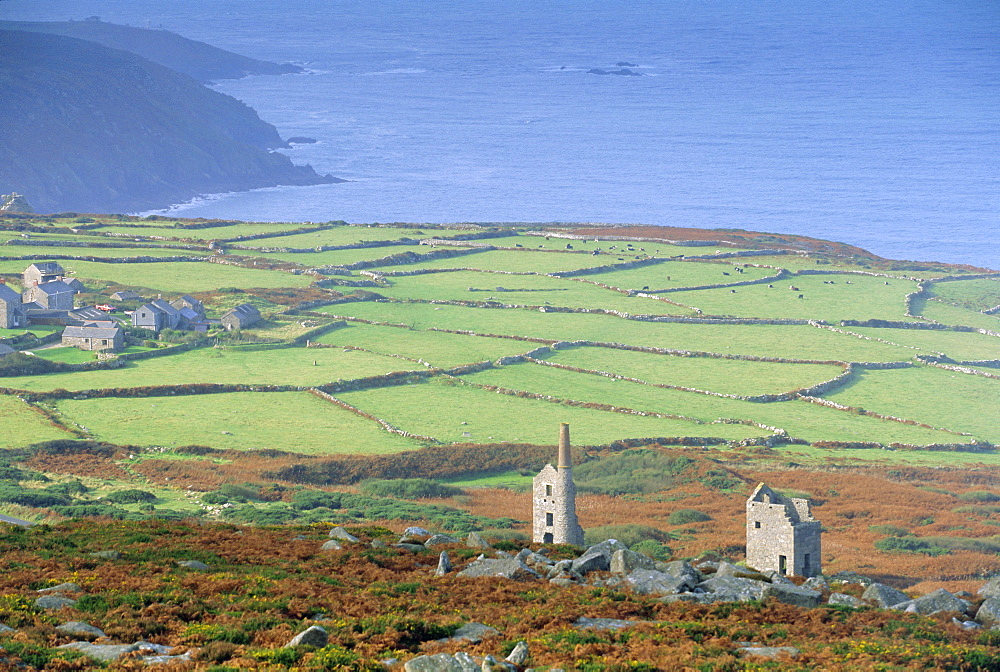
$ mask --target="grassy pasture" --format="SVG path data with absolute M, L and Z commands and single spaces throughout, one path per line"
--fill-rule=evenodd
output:
M 777 269 L 753 267 L 746 267 L 741 274 L 734 270 L 734 264 L 742 260 L 729 260 L 734 263 L 712 262 L 694 262 L 670 261 L 645 267 L 607 272 L 588 276 L 585 278 L 625 289 L 640 290 L 646 286 L 653 290 L 737 282 L 757 279 L 777 274 Z M 673 292 L 662 296 L 675 300 Z
M 993 279 L 984 279 L 956 281 L 936 283 L 931 286 L 930 291 L 931 295 L 952 304 L 975 311 L 980 311 L 1000 305 L 1000 277 Z
M 527 336 L 555 340 L 589 340 L 605 342 L 619 342 L 640 346 L 798 359 L 852 361 L 900 361 L 913 358 L 914 351 L 806 325 L 714 325 L 678 323 L 657 323 L 626 320 L 613 316 L 575 313 L 544 313 L 521 309 L 489 309 L 458 306 L 383 302 L 359 302 L 341 304 L 318 309 L 331 314 L 407 324 L 416 329 L 432 327 L 498 334 Z
M 932 367 L 915 367 L 907 369 L 865 371 L 853 384 L 825 396 L 836 402 L 873 411 L 922 421 L 936 427 L 971 433 L 974 437 L 1000 444 L 1000 425 L 997 421 L 997 410 L 1000 406 L 1000 381 Z
M 405 276 L 390 278 L 391 286 L 377 291 L 382 295 L 399 299 L 484 301 L 489 300 L 518 305 L 550 305 L 563 307 L 614 310 L 619 310 L 634 314 L 670 314 L 693 315 L 692 311 L 655 299 L 627 296 L 592 284 L 571 279 L 562 279 L 539 275 L 525 276 L 507 276 L 469 271 L 457 271 L 417 276 Z M 503 287 L 506 291 L 494 291 L 498 287 Z M 470 287 L 478 291 L 469 291 Z
M 389 241 L 410 238 L 417 240 L 435 237 L 447 237 L 476 232 L 471 229 L 421 229 L 354 226 L 340 226 L 314 232 L 247 241 L 239 244 L 255 247 L 314 248 L 320 246 L 334 246 L 355 244 L 367 241 Z
M 961 325 L 986 329 L 996 332 L 1000 332 L 1000 315 L 987 315 L 980 312 L 958 306 L 936 299 L 927 300 L 919 299 L 914 302 L 914 313 L 926 318 L 948 325 Z
M 71 390 L 205 383 L 219 383 L 316 386 L 339 380 L 379 375 L 401 370 L 414 370 L 424 368 L 417 364 L 396 358 L 360 351 L 345 351 L 338 349 L 296 347 L 258 351 L 206 348 L 192 350 L 173 355 L 130 362 L 123 368 L 29 376 L 0 378 L 0 385 L 11 388 L 43 391 L 61 388 Z M 91 355 L 72 348 L 60 348 L 56 350 Z M 261 403 L 266 403 L 270 396 L 261 396 Z M 50 350 L 39 350 L 38 354 L 43 355 Z
M 24 328 L 6 329 L 0 329 L 0 339 L 12 338 L 23 334 L 29 332 L 39 337 L 47 335 L 57 331 L 61 332 L 64 327 L 56 325 L 33 325 Z
M 35 350 L 28 350 L 36 356 L 50 361 L 71 364 L 75 364 L 89 362 L 96 359 L 96 354 L 91 351 L 80 350 L 73 347 L 52 347 Z
M 623 438 L 690 436 L 713 436 L 733 439 L 768 434 L 754 427 L 738 425 L 701 425 L 693 422 L 624 414 L 555 404 L 543 401 L 509 396 L 460 385 L 450 385 L 441 379 L 399 387 L 374 389 L 340 394 L 340 399 L 388 421 L 397 427 L 416 433 L 435 437 L 446 442 L 523 442 L 553 444 L 557 437 L 556 428 L 560 422 L 572 423 L 575 444 L 601 445 Z
M 30 255 L 63 255 L 82 256 L 114 259 L 144 257 L 205 257 L 211 255 L 208 250 L 203 251 L 195 250 L 159 248 L 102 247 L 56 246 L 35 246 L 18 245 L 14 246 L 3 246 L 0 250 L 0 256 L 15 257 L 22 257 Z M 60 263 L 67 269 L 67 264 L 74 263 L 70 260 L 61 260 Z
M 490 338 L 353 323 L 347 327 L 322 335 L 315 342 L 336 345 L 349 345 L 366 348 L 379 353 L 392 353 L 423 360 L 435 366 L 444 368 L 483 361 L 526 352 L 536 348 L 534 344 L 514 340 Z M 406 362 L 395 360 L 401 368 L 407 366 Z
M 73 438 L 70 434 L 51 425 L 47 419 L 23 402 L 12 396 L 0 395 L 0 418 L 2 418 L 2 430 L 0 430 L 0 449 L 6 449 L 23 447 L 35 442 L 59 439 Z
M 392 255 L 410 252 L 420 255 L 424 255 L 433 251 L 431 247 L 420 245 L 397 245 L 384 247 L 360 248 L 319 252 L 260 252 L 253 250 L 233 250 L 237 253 L 270 259 L 276 259 L 309 266 L 329 265 L 333 266 L 344 265 L 364 261 L 374 261 Z
M 157 221 L 153 222 L 134 221 L 129 223 L 141 225 L 141 228 L 111 225 L 94 228 L 93 231 L 111 233 L 120 233 L 136 237 L 153 236 L 200 241 L 207 241 L 266 233 L 275 233 L 302 228 L 309 225 L 296 222 L 236 222 L 222 226 L 199 229 L 192 229 L 174 228 L 170 222 Z
M 852 414 L 799 400 L 763 404 L 659 388 L 592 375 L 571 372 L 538 365 L 521 364 L 488 370 L 462 377 L 468 381 L 575 400 L 615 405 L 667 414 L 677 414 L 707 422 L 723 418 L 751 420 L 787 430 L 791 436 L 811 441 L 823 440 L 897 442 L 920 444 L 940 442 L 967 442 L 965 438 L 949 433 Z
M 917 283 L 898 279 L 888 280 L 863 276 L 840 275 L 836 276 L 798 276 L 774 282 L 772 289 L 766 284 L 734 288 L 736 293 L 726 288 L 675 292 L 667 295 L 670 299 L 699 308 L 707 314 L 770 318 L 816 319 L 835 323 L 844 319 L 871 319 L 912 320 L 905 316 L 904 296 L 917 289 Z M 837 284 L 823 284 L 832 281 Z
M 1000 338 L 974 332 L 963 332 L 861 327 L 847 327 L 849 331 L 913 347 L 923 352 L 935 351 L 940 352 L 956 360 L 1000 359 Z
M 796 364 L 672 356 L 589 347 L 583 347 L 555 351 L 543 359 L 556 363 L 594 370 L 610 372 L 654 383 L 670 384 L 723 393 L 745 395 L 776 394 L 814 385 L 839 375 L 843 370 L 836 365 Z
M 619 263 L 616 256 L 560 252 L 532 251 L 526 248 L 522 250 L 491 250 L 469 256 L 429 261 L 412 264 L 388 265 L 379 268 L 386 271 L 399 270 L 457 268 L 472 268 L 484 270 L 548 273 L 560 271 L 567 271 Z M 632 260 L 634 256 L 627 256 L 625 260 Z
M 592 238 L 585 240 L 575 240 L 556 237 L 515 235 L 506 237 L 488 239 L 489 244 L 499 247 L 515 247 L 519 245 L 525 248 L 550 251 L 571 249 L 589 252 L 597 251 L 608 255 L 623 256 L 628 253 L 633 257 L 637 254 L 647 254 L 651 256 L 666 256 L 710 254 L 720 251 L 737 251 L 737 248 L 696 247 L 671 245 L 664 242 L 639 242 L 596 240 Z M 627 247 L 630 243 L 635 251 L 629 252 Z M 613 245 L 618 249 L 610 249 Z
M 831 449 L 797 445 L 788 445 L 775 447 L 779 455 L 797 463 L 824 464 L 839 464 L 856 462 L 881 463 L 888 466 L 897 465 L 906 465 L 936 467 L 974 467 L 978 465 L 993 466 L 1000 464 L 1000 454 L 967 452 L 876 449 Z
M 108 263 L 67 260 L 58 261 L 68 273 L 75 271 L 75 276 L 86 284 L 88 278 L 115 282 L 125 286 L 144 288 L 156 291 L 179 293 L 206 291 L 226 287 L 263 287 L 267 288 L 308 286 L 312 281 L 312 277 L 303 275 L 299 276 L 278 271 L 250 269 L 230 265 L 204 262 L 192 262 Z M 23 261 L 0 261 L 0 273 L 22 272 L 27 264 Z
M 281 393 L 234 393 L 138 399 L 119 398 L 59 401 L 58 408 L 66 417 L 89 429 L 96 438 L 120 444 L 150 445 L 171 447 L 195 444 L 235 450 L 274 449 L 306 454 L 366 453 L 387 453 L 418 448 L 417 442 L 383 430 L 376 424 L 306 392 Z

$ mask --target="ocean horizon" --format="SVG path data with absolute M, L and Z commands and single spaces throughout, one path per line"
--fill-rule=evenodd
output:
M 800 2 L 638 2 L 617 6 L 596 2 L 439 2 L 428 5 L 389 0 L 361 3 L 297 0 L 278 5 L 257 0 L 173 0 L 170 4 L 148 0 L 4 0 L 0 18 L 19 20 L 81 20 L 95 15 L 108 22 L 165 29 L 255 58 L 301 64 L 305 74 L 218 81 L 213 88 L 244 101 L 287 137 L 304 136 L 318 141 L 282 150 L 296 162 L 345 179 L 345 183 L 210 195 L 149 213 L 248 220 L 448 223 L 459 222 L 575 222 L 722 228 L 796 234 L 849 243 L 889 258 L 971 264 L 1000 270 L 1000 117 L 998 113 L 1000 6 L 970 1 L 847 5 Z

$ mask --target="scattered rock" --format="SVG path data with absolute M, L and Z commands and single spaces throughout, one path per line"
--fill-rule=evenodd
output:
M 610 571 L 615 574 L 626 575 L 637 569 L 654 569 L 655 563 L 652 559 L 645 555 L 628 549 L 621 549 L 613 552 L 610 563 Z
M 626 629 L 648 621 L 602 618 L 597 618 L 579 617 L 572 625 L 573 628 L 581 630 L 587 630 L 608 631 Z
M 867 587 L 877 582 L 872 579 L 852 571 L 841 571 L 829 577 L 828 582 L 832 584 L 837 583 L 856 583 Z
M 868 604 L 862 600 L 853 596 L 847 594 L 834 592 L 836 593 L 831 593 L 828 599 L 828 604 L 848 606 L 850 607 L 859 608 L 868 606 Z
M 765 586 L 772 585 L 762 582 L 744 578 L 724 576 L 715 576 L 700 583 L 698 587 L 716 595 L 717 601 L 745 601 L 762 599 Z
M 78 621 L 72 621 L 56 626 L 56 630 L 72 635 L 94 639 L 107 636 L 101 629 L 84 622 Z
M 486 542 L 480 534 L 476 532 L 470 532 L 466 539 L 466 546 L 472 548 L 487 549 L 491 548 L 488 542 Z
M 473 643 L 480 643 L 484 638 L 499 635 L 500 631 L 494 628 L 478 622 L 471 622 L 462 626 L 456 630 L 451 639 L 456 640 L 464 640 Z
M 453 566 L 446 551 L 442 551 L 439 556 L 439 562 L 434 575 L 439 577 L 451 572 L 453 570 Z
M 970 606 L 969 603 L 953 595 L 948 591 L 942 588 L 911 601 L 918 614 L 929 615 L 941 612 L 952 612 L 965 613 Z
M 375 549 L 382 548 L 386 548 L 388 544 L 379 539 L 374 539 L 370 544 L 371 548 Z
M 609 555 L 599 550 L 592 548 L 586 551 L 583 555 L 573 560 L 571 567 L 573 571 L 583 575 L 596 571 L 608 571 L 610 567 L 610 559 Z
M 744 647 L 740 647 L 736 650 L 746 656 L 760 657 L 776 659 L 784 655 L 794 658 L 798 657 L 799 651 L 797 648 L 788 646 L 777 647 L 761 646 L 748 646 Z
M 715 575 L 717 577 L 734 577 L 751 579 L 757 581 L 767 581 L 768 577 L 758 571 L 743 567 L 723 561 L 718 563 Z
M 73 599 L 57 595 L 45 595 L 35 600 L 35 606 L 42 609 L 55 610 L 67 607 L 71 607 L 75 605 L 77 601 Z
M 63 649 L 74 649 L 96 659 L 107 662 L 114 661 L 128 653 L 139 650 L 140 647 L 135 644 L 120 644 L 116 645 L 108 644 L 99 645 L 83 641 L 77 641 L 57 647 Z
M 431 532 L 421 527 L 416 526 L 412 526 L 405 529 L 403 533 L 403 539 L 424 539 L 433 536 Z
M 41 593 L 75 593 L 82 592 L 82 588 L 77 584 L 69 582 L 63 583 L 48 588 L 40 589 L 36 592 Z
M 100 551 L 92 552 L 88 554 L 89 556 L 101 559 L 108 560 L 119 560 L 123 558 L 123 554 L 117 551 L 111 550 Z
M 674 594 L 689 591 L 697 585 L 697 581 L 692 581 L 688 576 L 673 576 L 655 570 L 645 569 L 636 569 L 625 578 L 625 582 L 635 593 L 650 595 L 663 595 Z
M 518 666 L 523 666 L 529 656 L 529 648 L 527 642 L 523 640 L 517 642 L 517 643 L 511 653 L 504 659 L 508 662 Z
M 975 616 L 975 620 L 983 625 L 992 627 L 1000 623 L 1000 597 L 988 597 L 979 608 Z
M 526 565 L 521 557 L 503 557 L 495 559 L 489 559 L 481 557 L 459 572 L 458 576 L 467 577 L 477 577 L 486 576 L 499 577 L 517 580 L 524 580 L 541 577 L 538 573 Z
M 829 585 L 824 577 L 820 576 L 815 576 L 807 579 L 803 584 L 804 587 L 814 590 L 825 591 L 829 589 Z
M 762 594 L 763 598 L 771 597 L 778 601 L 783 603 L 805 608 L 816 608 L 820 603 L 823 595 L 818 591 L 803 587 L 797 586 L 790 586 L 779 584 L 765 584 Z
M 393 547 L 396 548 L 413 553 L 417 553 L 428 549 L 422 544 L 418 543 L 399 542 L 401 543 L 394 544 Z
M 180 567 L 196 570 L 211 570 L 210 566 L 200 561 L 194 560 L 182 560 L 180 561 L 176 561 L 176 564 Z
M 331 529 L 328 536 L 332 539 L 336 539 L 351 543 L 358 543 L 360 539 L 346 531 L 343 527 L 338 526 Z
M 16 630 L 4 624 L 0 624 L 0 634 L 15 632 Z
M 976 592 L 983 597 L 1000 597 L 1000 576 L 993 576 Z
M 863 593 L 862 598 L 867 601 L 874 602 L 879 606 L 885 608 L 910 600 L 909 596 L 898 590 L 880 583 L 871 583 Z
M 325 647 L 328 643 L 328 634 L 326 630 L 320 626 L 314 625 L 308 628 L 291 639 L 284 647 L 287 648 L 298 646 L 311 646 L 319 648 Z
M 459 544 L 461 541 L 449 535 L 441 534 L 435 534 L 425 541 L 424 542 L 424 546 L 429 547 L 452 544 Z
M 458 661 L 452 656 L 446 653 L 440 653 L 430 656 L 424 655 L 411 659 L 404 664 L 404 670 L 407 672 L 473 672 L 467 669 Z
M 953 617 L 951 622 L 965 630 L 975 630 L 980 628 L 982 626 L 980 624 L 974 621 L 968 620 L 962 621 L 958 619 Z
M 331 539 L 321 544 L 321 551 L 325 551 L 342 550 L 343 546 L 338 539 Z

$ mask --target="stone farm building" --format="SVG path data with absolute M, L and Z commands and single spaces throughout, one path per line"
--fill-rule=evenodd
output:
M 182 316 L 180 311 L 161 297 L 151 302 L 143 305 L 132 312 L 132 326 L 151 330 L 157 333 L 166 328 L 173 329 L 181 328 Z
M 110 298 L 117 301 L 141 300 L 143 296 L 132 290 L 124 290 L 113 293 Z
M 62 345 L 76 347 L 82 350 L 103 351 L 115 352 L 121 350 L 124 346 L 124 330 L 112 322 L 92 322 L 79 326 L 67 326 L 62 333 Z
M 22 308 L 22 296 L 5 284 L 0 283 L 0 328 L 9 329 L 24 327 L 27 323 L 25 314 Z
M 746 564 L 759 572 L 775 571 L 782 575 L 814 576 L 821 573 L 821 523 L 812 516 L 808 499 L 783 497 L 762 483 L 757 486 L 746 503 Z
M 236 330 L 245 328 L 257 323 L 262 319 L 261 315 L 258 309 L 251 304 L 241 304 L 224 314 L 221 319 L 221 323 L 226 330 Z
M 56 262 L 42 262 L 29 265 L 22 274 L 23 280 L 23 286 L 26 290 L 31 287 L 50 282 L 62 280 L 65 276 L 65 272 L 62 266 Z
M 56 280 L 26 287 L 23 297 L 24 304 L 35 304 L 37 308 L 52 310 L 72 310 L 74 306 L 74 296 L 78 291 L 62 280 Z

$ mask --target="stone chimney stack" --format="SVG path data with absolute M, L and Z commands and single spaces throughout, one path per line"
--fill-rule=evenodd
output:
M 559 471 L 572 468 L 572 460 L 570 442 L 569 423 L 561 423 L 560 428 L 557 466 Z

